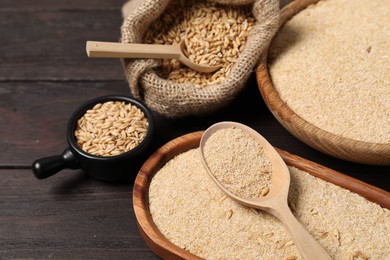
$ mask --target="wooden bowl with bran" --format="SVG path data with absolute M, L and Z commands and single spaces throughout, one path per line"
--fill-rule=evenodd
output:
M 194 216 L 198 216 L 206 222 L 205 229 L 210 231 L 216 239 L 213 243 L 219 245 L 221 241 L 216 226 L 221 220 L 213 223 L 216 225 L 208 225 L 213 215 L 206 208 L 197 206 L 200 201 L 213 200 L 215 193 L 211 190 L 218 189 L 208 177 L 206 172 L 202 172 L 200 157 L 193 153 L 189 154 L 190 158 L 184 165 L 179 166 L 183 161 L 183 155 L 199 147 L 202 132 L 194 132 L 179 137 L 170 141 L 153 153 L 143 165 L 135 180 L 133 191 L 133 206 L 140 234 L 148 246 L 155 254 L 164 259 L 203 259 L 180 247 L 166 237 L 163 233 L 167 232 L 171 234 L 175 233 L 174 229 L 178 229 L 181 236 L 192 241 L 196 245 L 203 237 L 207 238 L 211 235 L 203 233 L 194 227 L 195 223 L 201 221 Z M 348 214 L 361 214 L 361 208 L 356 203 L 349 200 L 353 197 L 360 197 L 359 201 L 366 206 L 370 205 L 377 208 L 368 210 L 368 214 L 385 214 L 390 207 L 389 193 L 348 176 L 279 149 L 276 149 L 289 167 L 296 169 L 295 176 L 301 175 L 302 184 L 292 182 L 289 193 L 296 193 L 302 201 L 297 204 L 291 200 L 292 205 L 298 205 L 296 210 L 300 209 L 311 219 L 313 210 L 313 202 L 319 212 L 314 213 L 327 221 L 323 224 L 316 221 L 310 221 L 312 232 L 320 226 L 322 230 L 327 224 L 331 226 L 338 222 L 334 219 L 350 221 Z M 226 216 L 226 223 L 222 225 L 235 239 L 239 234 L 231 230 L 233 228 L 229 222 L 234 220 L 240 215 L 239 211 L 247 210 L 244 206 L 239 210 L 235 202 L 226 198 L 215 202 L 220 206 L 214 207 L 218 216 Z M 255 223 L 266 216 L 255 213 L 251 218 L 238 218 L 236 225 L 246 221 L 250 222 L 249 226 L 253 227 Z M 158 228 L 159 219 L 167 215 L 167 220 L 173 225 L 172 229 L 163 231 Z M 350 235 L 354 232 L 365 232 L 359 229 L 351 230 L 348 225 L 340 224 L 339 236 Z M 355 225 L 364 226 L 371 230 L 372 225 L 365 223 L 377 218 L 370 215 L 363 222 Z M 215 259 L 217 253 L 227 257 L 229 248 L 234 251 L 234 247 L 223 248 L 217 252 L 213 252 Z M 223 214 L 227 204 L 235 211 L 227 216 Z M 167 167 L 171 168 L 180 167 L 175 171 L 167 171 L 162 175 L 161 170 Z M 324 206 L 325 197 L 332 198 L 336 201 Z M 360 244 L 367 244 L 368 236 L 356 236 L 366 240 L 358 242 Z M 181 214 L 179 219 L 170 213 L 174 209 Z M 163 212 L 153 213 L 153 209 L 157 205 Z M 179 222 L 188 220 L 188 225 L 180 226 Z M 259 245 L 254 248 L 256 252 L 265 246 Z M 331 216 L 327 215 L 333 210 L 338 211 Z M 200 232 L 196 239 L 192 240 L 191 237 Z M 357 208 L 350 212 L 349 205 Z M 182 196 L 188 197 L 180 204 Z M 349 199 L 341 203 L 341 197 Z M 376 237 L 380 237 L 377 233 L 371 232 Z M 283 250 L 275 249 L 276 254 Z M 315 183 L 319 184 L 322 188 L 317 187 Z M 207 242 L 206 247 L 212 248 Z M 189 192 L 196 194 L 195 198 Z M 339 192 L 345 194 L 336 196 Z M 329 243 L 334 244 L 329 237 Z M 275 255 L 269 258 L 279 258 Z M 244 244 L 250 243 L 245 239 Z M 333 230 L 333 226 L 326 228 Z M 357 254 L 360 252 L 353 252 L 350 254 Z M 161 194 L 156 196 L 155 191 Z M 211 186 L 206 186 L 209 181 Z M 179 186 L 177 180 L 181 180 Z M 362 217 L 354 219 L 362 220 Z M 270 228 L 276 232 L 276 228 Z M 385 222 L 387 217 L 382 218 Z M 172 197 L 176 202 L 171 201 Z M 349 252 L 344 248 L 345 253 Z M 152 185 L 156 189 L 151 189 Z
M 380 50 L 388 51 L 388 43 L 375 42 L 373 34 L 367 36 L 367 40 L 356 43 L 351 47 L 347 45 L 335 47 L 328 36 L 347 41 L 354 31 L 351 27 L 346 28 L 347 32 L 337 35 L 326 27 L 329 23 L 328 17 L 323 21 L 313 20 L 317 8 L 327 5 L 333 1 L 303 0 L 296 0 L 285 6 L 281 11 L 280 32 L 276 35 L 256 71 L 256 76 L 260 92 L 266 104 L 277 120 L 292 134 L 306 144 L 326 154 L 345 160 L 358 163 L 376 165 L 390 165 L 390 109 L 389 105 L 390 93 L 386 68 L 389 64 L 387 55 L 377 56 Z M 278 54 L 272 48 L 279 35 L 286 26 L 290 26 L 290 34 L 283 39 L 291 40 L 290 44 L 285 41 L 278 44 L 283 48 L 280 56 L 285 56 L 301 43 L 316 33 L 314 26 L 325 28 L 323 33 L 318 36 L 319 40 L 324 42 L 312 42 L 313 50 L 318 49 L 323 52 L 317 58 L 310 57 L 306 48 L 299 56 L 307 55 L 307 67 L 295 59 L 290 60 L 289 68 L 281 70 L 283 75 L 277 77 L 271 71 Z M 358 32 L 371 30 L 379 33 L 381 25 L 370 21 L 364 17 L 347 17 L 351 12 L 341 8 L 344 0 L 337 0 L 340 13 L 337 22 L 342 26 L 346 26 L 342 17 L 351 21 L 356 18 L 359 24 Z M 320 104 L 318 100 L 328 102 L 328 106 L 318 112 L 316 116 L 325 122 L 318 123 L 307 115 L 316 111 L 312 107 Z M 304 16 L 310 21 L 302 25 L 303 19 L 299 20 L 301 28 L 293 27 L 290 23 L 292 19 L 299 16 Z M 330 88 L 327 93 L 322 83 L 331 81 L 332 73 L 339 77 L 333 81 L 334 88 Z M 346 77 L 356 77 L 354 82 L 344 82 L 340 75 L 345 67 L 350 70 L 345 72 Z M 375 66 L 369 71 L 363 67 L 359 70 L 365 60 L 371 59 Z M 371 17 L 380 16 L 389 12 L 387 8 L 374 8 L 377 13 Z M 305 76 L 315 62 L 319 64 L 314 76 Z M 370 95 L 367 100 L 376 102 L 360 103 L 362 90 Z M 286 91 L 282 93 L 279 87 L 280 77 L 285 77 Z M 337 131 L 330 126 L 338 124 L 345 128 L 344 133 Z M 300 88 L 304 95 L 293 97 L 294 88 Z M 318 89 L 309 89 L 310 81 L 314 82 Z M 333 56 L 327 56 L 326 48 L 334 52 Z M 360 136 L 351 135 L 354 131 L 360 132 Z M 352 111 L 357 108 L 362 110 L 360 112 Z M 331 67 L 337 63 L 340 67 Z M 302 43 L 301 48 L 308 47 Z M 346 91 L 346 86 L 352 88 Z M 328 121 L 333 116 L 333 121 Z M 332 16 L 330 12 L 326 15 Z M 288 90 L 290 96 L 288 101 Z M 382 31 L 387 27 L 383 26 Z

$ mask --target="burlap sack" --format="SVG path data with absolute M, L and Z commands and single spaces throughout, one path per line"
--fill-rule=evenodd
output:
M 252 12 L 256 22 L 248 37 L 247 42 L 243 50 L 240 54 L 230 73 L 222 83 L 206 86 L 201 88 L 189 83 L 175 83 L 169 80 L 162 78 L 152 69 L 161 65 L 161 61 L 152 59 L 124 59 L 123 64 L 126 76 L 129 83 L 131 92 L 134 97 L 141 100 L 151 109 L 167 117 L 181 117 L 191 115 L 200 115 L 212 112 L 225 106 L 231 102 L 244 87 L 245 83 L 259 61 L 260 55 L 268 46 L 271 39 L 277 31 L 279 23 L 279 0 L 213 0 L 222 4 L 232 4 L 237 5 L 250 3 L 252 6 Z M 127 43 L 141 43 L 144 34 L 150 24 L 162 14 L 171 0 L 144 0 L 139 6 L 130 12 L 124 20 L 121 30 L 122 37 L 120 42 Z

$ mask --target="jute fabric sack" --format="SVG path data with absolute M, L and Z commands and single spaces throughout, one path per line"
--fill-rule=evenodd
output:
M 250 4 L 253 15 L 256 21 L 248 36 L 246 44 L 228 75 L 221 83 L 198 87 L 191 83 L 177 83 L 161 77 L 156 73 L 155 68 L 162 65 L 161 60 L 151 59 L 124 59 L 123 64 L 126 77 L 128 81 L 132 95 L 136 98 L 141 100 L 151 109 L 167 117 L 181 117 L 191 115 L 203 115 L 218 110 L 231 102 L 244 87 L 246 82 L 259 60 L 261 54 L 265 49 L 276 32 L 279 25 L 279 0 L 213 0 L 225 5 L 235 5 Z M 121 43 L 141 43 L 144 35 L 151 23 L 161 15 L 172 0 L 145 0 L 136 8 L 127 14 L 121 27 Z

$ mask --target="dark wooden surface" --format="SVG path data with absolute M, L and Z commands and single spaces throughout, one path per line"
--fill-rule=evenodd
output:
M 66 170 L 45 180 L 37 180 L 32 174 L 31 165 L 34 160 L 46 156 L 59 154 L 67 147 L 65 133 L 67 122 L 73 111 L 84 102 L 92 98 L 108 94 L 129 94 L 129 89 L 125 80 L 120 62 L 113 59 L 87 59 L 85 52 L 85 40 L 117 41 L 120 37 L 121 7 L 125 0 L 36 0 L 0 0 L 0 258 L 49 258 L 60 259 L 100 258 L 157 259 L 142 240 L 138 232 L 132 206 L 132 182 L 120 183 L 105 183 L 90 178 L 80 170 Z M 213 123 L 224 120 L 231 120 L 244 123 L 256 129 L 275 146 L 388 191 L 390 191 L 390 167 L 361 165 L 347 162 L 324 155 L 310 148 L 292 136 L 273 118 L 261 98 L 253 75 L 246 88 L 233 103 L 221 111 L 207 116 L 197 116 L 173 120 L 164 118 L 156 114 L 156 137 L 148 154 L 173 138 L 194 131 L 203 130 Z

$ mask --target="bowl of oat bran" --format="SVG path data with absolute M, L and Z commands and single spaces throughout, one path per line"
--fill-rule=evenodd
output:
M 65 149 L 61 155 L 54 156 L 38 159 L 33 164 L 33 171 L 35 176 L 39 179 L 43 179 L 55 174 L 64 169 L 81 169 L 94 178 L 105 181 L 115 181 L 129 179 L 134 179 L 136 173 L 139 169 L 146 158 L 149 145 L 151 142 L 154 130 L 154 120 L 151 111 L 142 103 L 137 100 L 127 96 L 115 95 L 97 97 L 89 101 L 80 106 L 72 115 L 67 126 L 67 139 L 69 147 Z
M 319 1 L 311 1 L 295 0 L 281 10 L 281 26 L 256 72 L 259 89 L 268 107 L 280 123 L 297 138 L 312 147 L 329 155 L 353 162 L 376 165 L 390 165 L 390 76 L 388 72 L 390 67 L 390 42 L 388 41 L 390 17 L 390 2 L 385 0 L 373 1 L 366 0 L 356 1 L 337 0 Z
M 211 179 L 202 165 L 199 148 L 202 132 L 194 132 L 179 137 L 167 143 L 156 151 L 147 159 L 136 177 L 133 190 L 133 206 L 140 233 L 146 243 L 155 254 L 164 259 L 300 259 L 299 253 L 286 230 L 276 219 L 264 212 L 242 206 L 226 196 Z M 387 259 L 390 255 L 387 241 L 388 233 L 387 223 L 390 219 L 390 205 L 387 192 L 374 187 L 332 170 L 278 149 L 279 153 L 288 166 L 291 178 L 289 194 L 289 205 L 293 213 L 306 228 L 326 249 L 334 259 Z

